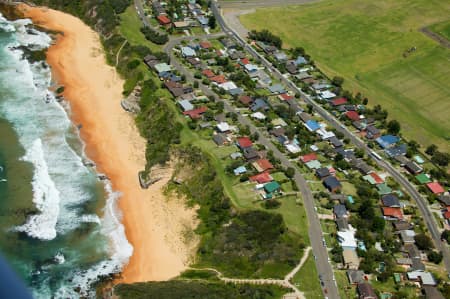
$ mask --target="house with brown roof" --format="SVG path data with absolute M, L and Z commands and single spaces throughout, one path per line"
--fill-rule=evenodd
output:
M 265 159 L 259 159 L 252 163 L 253 166 L 259 173 L 269 171 L 273 169 L 275 169 L 274 168 L 272 164 L 269 160 Z
M 359 299 L 378 299 L 378 298 L 373 288 L 369 283 L 365 282 L 363 283 L 359 283 L 357 286 L 357 290 L 359 295 Z

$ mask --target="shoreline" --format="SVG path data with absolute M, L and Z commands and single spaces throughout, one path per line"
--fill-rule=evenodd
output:
M 74 125 L 81 124 L 80 136 L 86 146 L 86 156 L 95 162 L 98 172 L 103 173 L 110 178 L 113 190 L 122 194 L 118 202 L 127 239 L 133 245 L 133 253 L 116 283 L 129 283 L 156 280 L 165 280 L 175 277 L 185 269 L 193 253 L 193 246 L 183 242 L 183 231 L 195 227 L 195 210 L 186 208 L 182 200 L 174 198 L 169 200 L 165 197 L 163 188 L 171 178 L 173 170 L 170 166 L 162 173 L 162 179 L 145 190 L 141 189 L 138 179 L 138 172 L 145 167 L 145 141 L 140 135 L 132 117 L 120 107 L 123 81 L 112 67 L 107 64 L 98 35 L 79 19 L 68 14 L 47 8 L 31 7 L 21 3 L 17 8 L 26 17 L 32 19 L 33 23 L 46 29 L 64 33 L 58 35 L 55 42 L 47 51 L 47 61 L 52 69 L 52 80 L 65 87 L 63 95 L 70 105 L 71 112 L 70 117 Z

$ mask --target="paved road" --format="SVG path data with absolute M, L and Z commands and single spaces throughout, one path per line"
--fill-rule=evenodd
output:
M 247 50 L 266 67 L 291 90 L 301 95 L 301 99 L 313 106 L 315 111 L 331 125 L 348 137 L 355 146 L 364 150 L 379 166 L 390 174 L 410 195 L 416 202 L 434 241 L 435 245 L 438 250 L 442 251 L 444 259 L 444 264 L 447 271 L 450 275 L 450 254 L 447 246 L 440 241 L 440 232 L 434 218 L 428 208 L 427 202 L 416 189 L 414 185 L 410 182 L 396 169 L 388 162 L 375 159 L 371 154 L 372 150 L 357 136 L 344 126 L 332 115 L 326 110 L 312 99 L 309 95 L 300 90 L 292 81 L 284 77 L 274 66 L 255 50 L 241 37 L 231 28 L 225 23 L 220 11 L 217 7 L 216 2 L 212 1 L 212 9 L 218 22 L 225 32 L 236 39 Z
M 291 167 L 295 169 L 295 173 L 294 180 L 300 190 L 304 204 L 308 220 L 309 236 L 312 248 L 316 258 L 316 265 L 318 272 L 323 277 L 324 289 L 327 289 L 327 296 L 332 299 L 339 298 L 338 291 L 335 282 L 331 266 L 329 263 L 328 251 L 323 242 L 323 235 L 319 218 L 317 216 L 314 206 L 314 198 L 306 181 L 299 172 L 297 167 L 282 153 L 278 149 L 269 139 L 265 137 L 264 131 L 254 125 L 252 121 L 247 117 L 240 114 L 236 108 L 227 101 L 220 99 L 218 95 L 213 92 L 208 86 L 199 83 L 199 87 L 206 96 L 213 96 L 216 101 L 220 101 L 224 103 L 224 110 L 227 112 L 233 112 L 238 114 L 238 122 L 249 127 L 252 134 L 256 132 L 260 135 L 258 142 L 263 145 L 269 150 L 273 151 L 275 157 L 279 159 L 283 167 Z M 172 49 L 177 43 L 177 41 L 171 41 L 165 49 L 166 53 L 170 56 L 171 65 L 181 73 L 186 76 L 186 80 L 189 82 L 196 80 L 190 71 L 185 68 L 175 56 Z

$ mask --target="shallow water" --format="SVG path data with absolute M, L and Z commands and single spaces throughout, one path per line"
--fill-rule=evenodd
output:
M 82 296 L 94 297 L 91 284 L 99 278 L 119 271 L 122 265 L 127 262 L 132 250 L 126 239 L 115 204 L 119 194 L 112 191 L 110 186 L 98 181 L 96 171 L 83 164 L 83 144 L 79 138 L 77 130 L 69 120 L 70 108 L 63 103 L 58 103 L 54 95 L 48 89 L 52 84 L 50 67 L 44 62 L 30 62 L 25 59 L 22 51 L 13 47 L 24 46 L 34 50 L 45 49 L 50 45 L 51 39 L 47 34 L 33 29 L 29 20 L 8 21 L 0 15 L 0 242 L 1 251 L 30 287 L 37 298 L 74 298 Z

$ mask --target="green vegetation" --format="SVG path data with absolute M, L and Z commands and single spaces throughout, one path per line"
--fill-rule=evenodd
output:
M 137 283 L 128 285 L 124 284 L 119 285 L 115 288 L 115 292 L 119 297 L 130 299 L 137 298 L 141 299 L 145 298 L 150 299 L 170 299 L 174 298 L 181 299 L 195 298 L 202 299 L 245 299 L 249 298 L 268 299 L 280 298 L 287 291 L 280 287 L 272 286 L 257 286 L 245 284 L 238 285 L 226 284 L 214 282 L 190 281 L 172 280 L 174 281 Z
M 312 57 L 316 63 L 329 77 L 338 76 L 345 78 L 343 87 L 355 93 L 359 91 L 368 97 L 370 104 L 381 104 L 388 110 L 390 115 L 402 124 L 402 132 L 406 137 L 413 138 L 425 146 L 435 142 L 446 152 L 450 151 L 448 129 L 450 125 L 450 120 L 447 116 L 450 104 L 447 100 L 450 96 L 450 87 L 447 79 L 450 73 L 450 52 L 419 31 L 422 27 L 448 20 L 449 2 L 421 0 L 384 0 L 378 1 L 346 0 L 344 1 L 325 1 L 299 6 L 259 9 L 253 14 L 242 15 L 241 20 L 246 27 L 253 30 L 268 29 L 281 38 L 287 47 L 303 47 Z M 416 46 L 416 51 L 412 52 L 405 58 L 402 53 Z
M 296 286 L 298 283 L 298 288 L 305 293 L 305 298 L 323 298 L 320 284 L 318 278 L 318 274 L 314 262 L 314 258 L 311 252 L 308 258 L 305 263 L 296 275 L 293 277 L 292 281 Z
M 166 34 L 162 34 L 156 31 L 149 27 L 141 27 L 140 32 L 144 35 L 146 39 L 156 44 L 161 45 L 167 43 L 168 39 L 168 35 Z
M 443 37 L 450 41 L 450 20 L 447 21 L 439 23 L 429 26 L 430 29 Z
M 146 153 L 146 171 L 149 171 L 152 166 L 159 164 L 163 164 L 170 159 L 170 150 L 171 145 L 180 143 L 180 133 L 182 125 L 178 122 L 176 120 L 174 112 L 169 108 L 167 102 L 154 94 L 154 90 L 158 88 L 152 80 L 146 80 L 143 85 L 141 96 L 141 111 L 136 120 L 142 136 L 146 138 L 147 142 Z

